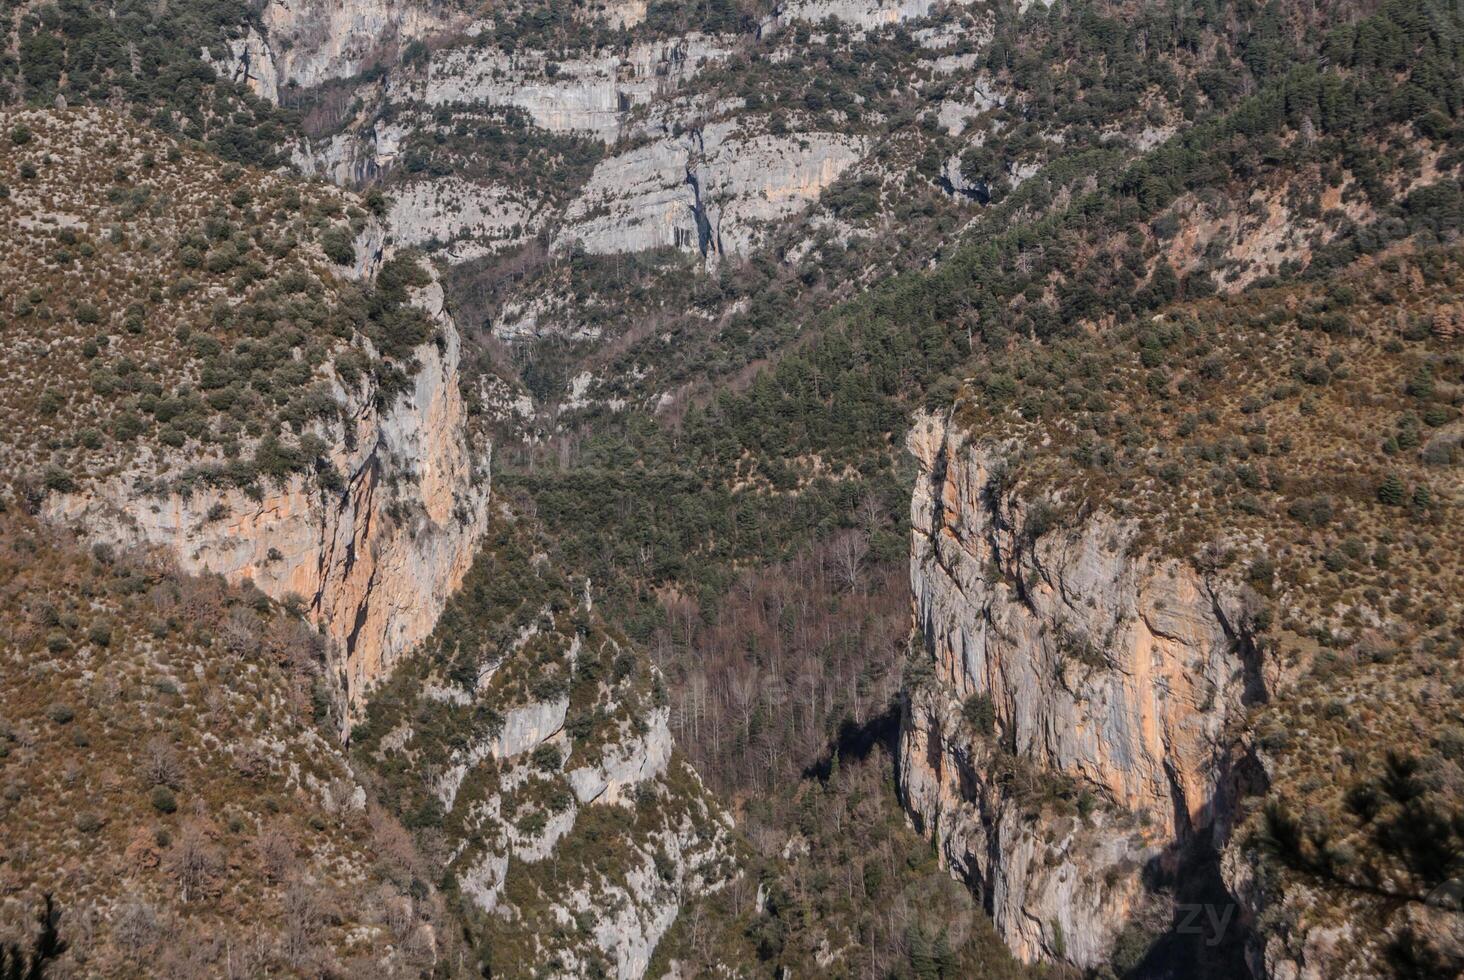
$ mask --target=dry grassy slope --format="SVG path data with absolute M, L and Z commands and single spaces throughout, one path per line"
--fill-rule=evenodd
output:
M 1418 251 L 1406 245 L 1312 284 L 1296 284 L 1181 305 L 1127 329 L 999 363 L 963 387 L 954 415 L 980 439 L 1009 446 L 1011 492 L 1036 504 L 1039 535 L 1096 508 L 1136 522 L 1143 532 L 1136 545 L 1187 559 L 1248 593 L 1265 658 L 1269 700 L 1255 707 L 1240 737 L 1263 762 L 1270 784 L 1266 797 L 1247 800 L 1226 876 L 1256 910 L 1268 958 L 1340 964 L 1353 957 L 1379 971 L 1386 957 L 1461 955 L 1423 898 L 1461 870 L 1460 827 L 1464 825 L 1464 689 L 1457 677 L 1464 623 L 1464 554 L 1458 547 L 1464 491 L 1464 352 L 1457 287 L 1464 261 L 1457 247 Z M 1390 776 L 1389 754 L 1416 762 L 1405 777 Z
M 356 329 L 335 307 L 354 265 L 338 266 L 323 254 L 321 240 L 370 232 L 368 216 L 342 192 L 277 175 L 221 165 L 219 159 L 103 109 L 7 111 L 0 115 L 0 237 L 7 245 L 0 257 L 0 410 L 8 420 L 2 439 L 14 473 L 42 474 L 49 466 L 53 485 L 128 472 L 141 479 L 159 476 L 182 458 L 192 465 L 238 460 L 262 436 L 328 416 L 333 407 L 331 360 L 345 357 L 359 375 L 369 362 Z
M 0 938 L 25 937 L 46 893 L 55 896 L 66 953 L 47 976 L 415 976 L 441 956 L 454 956 L 454 941 L 405 831 L 367 801 L 338 747 L 316 725 L 332 708 L 319 679 L 324 641 L 310 626 L 256 591 L 227 588 L 221 579 L 178 576 L 161 556 L 84 550 L 63 534 L 12 513 L 0 515 L 0 821 Z

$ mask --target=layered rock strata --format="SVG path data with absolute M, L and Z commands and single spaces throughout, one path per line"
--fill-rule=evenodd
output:
M 915 678 L 901 728 L 899 791 L 918 825 L 936 841 L 942 860 L 980 895 L 1004 940 L 1022 960 L 1057 959 L 1089 967 L 1106 961 L 1118 931 L 1148 900 L 1145 880 L 1175 872 L 1187 851 L 1225 843 L 1233 808 L 1235 749 L 1228 727 L 1264 688 L 1245 630 L 1241 600 L 1182 563 L 1144 552 L 1133 528 L 1101 511 L 1059 520 L 1050 502 L 1025 498 L 1006 487 L 1005 447 L 970 442 L 959 430 L 926 416 L 915 427 L 908 442 L 921 467 L 912 502 L 911 578 L 916 622 Z
M 203 489 L 159 497 L 140 489 L 132 478 L 123 475 L 75 493 L 48 496 L 45 515 L 83 527 L 94 538 L 119 544 L 167 547 L 187 573 L 218 573 L 235 582 L 249 580 L 273 598 L 299 597 L 338 646 L 343 658 L 346 691 L 353 706 L 389 670 L 395 658 L 430 632 L 444 604 L 469 567 L 486 518 L 488 494 L 488 449 L 471 447 L 458 380 L 460 336 L 443 306 L 442 288 L 435 283 L 417 292 L 413 301 L 434 315 L 438 337 L 414 351 L 419 367 L 406 394 L 383 408 L 371 384 L 354 389 L 336 381 L 335 391 L 345 423 L 325 434 L 329 460 L 345 480 L 339 493 L 319 488 L 312 474 L 296 475 L 253 498 L 242 489 Z M 159 459 L 159 466 L 182 466 L 186 461 Z
M 750 251 L 763 227 L 803 211 L 832 183 L 863 156 L 866 148 L 862 138 L 830 133 L 742 136 L 733 123 L 718 123 L 674 137 L 665 138 L 602 162 L 565 214 L 566 225 L 555 241 L 559 249 L 575 244 L 592 253 L 631 252 L 666 246 L 698 250 L 703 256 Z

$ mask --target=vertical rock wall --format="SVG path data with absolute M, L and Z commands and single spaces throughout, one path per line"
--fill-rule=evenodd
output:
M 159 497 L 140 492 L 130 478 L 119 478 L 77 493 L 48 497 L 47 516 L 83 527 L 92 537 L 120 544 L 167 547 L 185 571 L 218 573 L 235 582 L 248 579 L 272 597 L 300 596 L 343 653 L 347 695 L 353 707 L 388 670 L 395 658 L 429 633 L 448 597 L 468 570 L 487 516 L 489 451 L 472 448 L 466 430 L 466 414 L 458 384 L 459 336 L 444 308 L 441 287 L 434 282 L 414 297 L 438 322 L 440 342 L 428 342 L 415 351 L 420 366 L 410 390 L 385 409 L 378 405 L 373 386 L 336 389 L 346 422 L 326 435 L 331 461 L 346 480 L 340 493 L 321 490 L 310 475 L 299 475 L 253 499 L 241 490 L 205 490 Z M 161 468 L 183 467 L 189 461 L 158 459 Z
M 1049 503 L 1024 499 L 1006 487 L 1002 447 L 969 443 L 961 432 L 924 417 L 909 439 L 921 467 L 912 503 L 911 575 L 917 636 L 916 675 L 901 732 L 899 786 L 911 814 L 938 845 L 943 860 L 980 895 L 1007 944 L 1024 960 L 1061 959 L 1086 967 L 1105 961 L 1118 930 L 1148 899 L 1144 881 L 1175 872 L 1188 850 L 1225 842 L 1231 808 L 1233 740 L 1226 727 L 1263 691 L 1243 628 L 1240 602 L 1181 562 L 1144 552 L 1131 527 L 1101 513 L 1053 518 Z

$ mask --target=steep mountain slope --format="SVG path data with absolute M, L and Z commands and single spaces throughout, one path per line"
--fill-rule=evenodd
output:
M 394 871 L 308 864 L 322 893 L 389 881 L 391 915 L 326 913 L 321 954 L 299 959 L 275 882 L 240 873 L 239 935 L 257 931 L 264 971 L 616 976 L 1439 975 L 1457 969 L 1449 877 L 1458 873 L 1457 605 L 1458 301 L 1462 30 L 1457 11 L 1431 3 L 818 2 L 310 2 L 224 9 L 184 0 L 165 7 L 10 4 L 0 96 L 30 101 L 0 127 L 0 344 L 9 506 L 27 542 L 61 523 L 113 549 L 58 560 L 100 576 L 122 550 L 162 546 L 186 572 L 220 571 L 236 584 L 182 700 L 208 702 L 211 665 L 272 660 L 281 630 L 310 640 L 270 690 L 316 693 L 311 725 L 271 701 L 249 724 L 283 732 L 403 824 Z M 84 849 L 89 831 L 39 807 L 19 861 L 26 923 L 57 890 L 70 954 L 116 962 L 120 905 L 104 891 L 61 893 L 46 836 Z M 46 672 L 89 617 L 77 603 L 54 615 L 21 603 L 3 614 L 23 639 L 14 662 Z M 244 785 L 222 779 L 208 805 L 263 819 Z M 221 955 L 199 943 L 198 972 L 235 970 L 230 935 Z M 286 164 L 339 186 L 229 165 Z M 98 758 L 136 754 L 114 724 Z M 124 793 L 99 809 L 147 822 Z M 17 784 L 50 786 L 26 756 Z M 179 922 L 219 914 L 189 897 Z M 243 753 L 231 721 L 216 750 Z
M 353 701 L 384 675 L 393 658 L 428 633 L 444 601 L 466 571 L 487 509 L 486 451 L 472 451 L 457 380 L 458 336 L 432 275 L 415 260 L 384 245 L 381 225 L 354 200 L 336 191 L 236 167 L 102 110 L 5 113 L 3 227 L 7 330 L 3 337 L 7 455 L 32 507 L 115 544 L 166 544 L 186 569 L 248 579 L 276 599 L 296 595 L 343 649 L 344 682 Z
M 1145 326 L 1106 334 L 1102 350 L 1078 342 L 1050 356 L 1070 378 L 1078 412 L 1027 421 L 975 384 L 962 395 L 950 426 L 932 420 L 910 437 L 923 469 L 912 505 L 912 575 L 924 648 L 903 733 L 902 791 L 949 860 L 990 902 L 998 928 L 1024 957 L 1058 956 L 1086 965 L 1104 961 L 1122 929 L 1153 929 L 1168 913 L 1142 914 L 1146 886 L 1162 883 L 1183 901 L 1216 853 L 1243 912 L 1229 927 L 1252 932 L 1258 973 L 1304 968 L 1330 975 L 1373 975 L 1404 925 L 1434 915 L 1424 899 L 1459 870 L 1453 818 L 1461 775 L 1450 732 L 1460 693 L 1444 678 L 1460 647 L 1457 550 L 1437 547 L 1459 519 L 1460 359 L 1452 339 L 1458 252 L 1404 252 L 1305 288 L 1277 288 L 1170 309 Z M 1405 785 L 1391 797 L 1375 782 L 1397 768 Z
M 584 582 L 570 582 L 555 569 L 530 526 L 505 514 L 496 516 L 472 571 L 421 652 L 403 662 L 351 735 L 355 754 L 380 775 L 382 795 L 423 841 L 436 840 L 432 855 L 456 899 L 485 970 L 495 976 L 642 976 L 659 939 L 685 906 L 739 878 L 739 855 L 728 819 L 672 744 L 664 682 L 625 638 L 598 619 Z
M 278 605 L 254 587 L 231 588 L 218 577 L 182 575 L 166 553 L 86 548 L 67 534 L 7 509 L 0 516 L 1 694 L 5 708 L 0 737 L 0 892 L 0 938 L 29 951 L 45 895 L 53 900 L 63 951 L 45 966 L 45 976 L 198 977 L 257 974 L 415 976 L 463 957 L 451 920 L 405 830 L 381 807 L 371 804 L 333 736 L 340 707 L 330 675 L 327 643 L 294 608 Z
M 106 577 L 119 548 L 209 579 L 154 588 L 122 566 L 114 573 L 141 595 L 116 608 L 98 599 L 89 613 L 19 605 L 4 610 L 15 662 L 50 679 L 6 717 L 22 749 L 7 799 L 31 830 L 9 841 L 18 929 L 45 892 L 57 898 L 71 962 L 126 976 L 126 958 L 148 950 L 179 975 L 229 969 L 359 973 L 493 972 L 639 975 L 682 906 L 739 878 L 729 821 L 670 743 L 664 690 L 641 652 L 594 620 L 587 596 L 526 549 L 533 531 L 504 511 L 490 518 L 481 420 L 469 419 L 461 393 L 457 335 L 432 272 L 392 245 L 379 221 L 348 193 L 238 167 L 104 110 L 74 109 L 7 113 L 4 181 L 5 299 L 6 458 L 14 464 L 4 506 L 75 530 L 96 545 L 97 565 L 67 558 L 54 571 Z M 122 680 L 180 662 L 193 672 L 155 754 L 173 760 L 163 786 L 137 798 L 171 815 L 183 784 L 196 799 L 185 822 L 148 829 L 145 808 L 120 791 L 83 810 L 30 804 L 42 798 L 34 746 L 42 712 L 75 714 L 71 683 L 48 672 L 43 649 L 78 668 L 99 659 Z M 68 787 L 110 760 L 145 769 L 132 726 L 108 720 L 74 739 L 96 757 L 67 771 Z M 301 820 L 324 832 L 320 811 L 357 843 L 336 861 L 285 872 Z M 140 840 L 137 902 L 125 902 L 98 857 L 114 826 Z M 221 688 L 246 689 L 238 671 L 286 662 L 257 697 L 269 707 L 234 724 L 217 714 Z M 199 597 L 187 613 L 199 639 L 178 650 L 157 618 L 157 643 L 141 637 L 147 602 L 172 610 L 179 589 Z M 54 532 L 28 523 L 16 536 L 15 600 L 34 584 L 29 562 L 51 562 L 28 541 Z M 248 780 L 310 796 L 299 818 L 272 819 Z M 272 869 L 256 873 L 220 835 L 226 812 L 231 835 L 258 832 Z M 229 912 L 223 893 L 247 892 L 230 932 L 196 944 L 207 917 Z M 86 855 L 79 892 L 46 838 Z M 388 890 L 344 916 L 338 904 L 380 876 Z M 214 755 L 184 764 L 173 742 Z M 186 859 L 176 896 L 163 871 Z M 349 732 L 357 747 L 350 764 L 337 741 Z M 140 636 L 114 634 L 127 615 Z M 373 870 L 371 847 L 395 865 Z M 88 148 L 97 140 L 106 147 L 105 167 Z

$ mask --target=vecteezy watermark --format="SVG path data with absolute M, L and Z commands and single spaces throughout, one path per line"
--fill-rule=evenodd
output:
M 1199 935 L 1207 946 L 1216 946 L 1224 941 L 1231 928 L 1235 923 L 1238 909 L 1235 903 L 1176 903 L 1173 933 L 1180 935 Z

